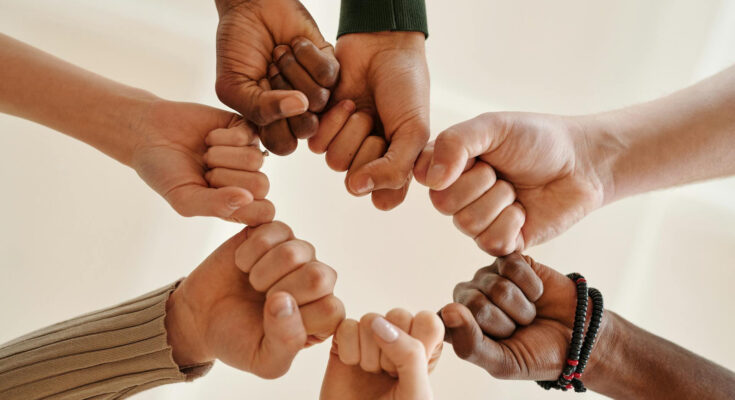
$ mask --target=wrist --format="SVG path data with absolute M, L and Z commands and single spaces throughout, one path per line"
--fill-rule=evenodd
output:
M 611 113 L 584 116 L 576 118 L 581 127 L 582 137 L 577 147 L 579 155 L 591 169 L 590 173 L 594 175 L 602 190 L 602 198 L 601 207 L 621 198 L 626 189 L 622 188 L 625 183 L 621 181 L 622 176 L 619 170 L 620 161 L 624 156 L 628 148 L 628 144 L 620 129 L 621 125 L 618 117 Z
M 182 289 L 183 281 L 176 290 L 170 295 L 166 305 L 166 311 L 165 324 L 168 342 L 172 349 L 172 356 L 175 362 L 181 367 L 200 364 L 213 361 L 213 357 L 209 357 L 205 348 L 204 341 L 199 334 L 196 323 L 196 319 L 193 314 L 192 309 L 188 304 L 184 296 Z

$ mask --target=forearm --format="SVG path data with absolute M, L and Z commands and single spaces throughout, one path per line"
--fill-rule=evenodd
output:
M 613 201 L 630 195 L 711 178 L 721 177 L 735 174 L 735 96 L 735 66 L 690 87 L 658 100 L 591 117 L 602 134 L 597 137 L 604 138 L 606 149 L 616 149 L 611 166 L 611 184 L 606 191 L 606 202 Z
M 599 360 L 585 372 L 583 380 L 589 389 L 613 398 L 626 399 L 658 399 L 697 398 L 701 400 L 710 399 L 731 399 L 735 394 L 735 374 L 720 366 L 666 340 L 641 329 L 614 313 L 607 311 L 608 323 L 606 337 L 601 337 L 597 347 L 593 352 L 599 354 Z
M 180 382 L 193 379 L 204 374 L 211 364 L 204 364 L 181 367 L 173 361 L 165 324 L 167 299 L 176 286 L 175 283 L 117 306 L 87 314 L 37 331 L 0 346 L 0 399 L 29 399 L 48 398 L 63 394 L 63 398 L 92 398 L 96 396 L 115 394 L 115 398 L 123 398 L 146 389 L 168 383 Z
M 0 34 L 0 91 L 0 111 L 42 124 L 87 143 L 124 164 L 128 164 L 137 141 L 138 124 L 148 104 L 157 98 L 145 91 L 120 84 L 75 66 L 7 36 Z

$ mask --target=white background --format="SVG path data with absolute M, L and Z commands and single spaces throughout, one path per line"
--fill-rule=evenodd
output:
M 432 83 L 432 134 L 483 111 L 518 110 L 574 114 L 600 111 L 659 97 L 735 62 L 735 2 L 710 0 L 530 1 L 504 0 L 427 1 L 431 34 L 427 44 Z M 210 219 L 179 217 L 130 170 L 87 146 L 46 128 L 0 114 L 0 322 L 0 343 L 54 322 L 131 298 L 184 276 L 239 226 Z M 598 211 L 555 240 L 527 252 L 563 272 L 580 271 L 605 294 L 608 306 L 636 323 L 730 368 L 735 368 L 735 304 L 730 283 L 735 280 L 735 180 L 728 179 L 645 195 L 621 201 Z M 367 198 L 353 198 L 343 189 L 343 176 L 332 171 L 303 145 L 289 158 L 270 157 L 265 168 L 272 182 L 270 198 L 277 206 L 277 216 L 317 247 L 319 258 L 339 271 L 337 290 L 351 316 L 398 307 L 435 310 L 450 301 L 453 286 L 493 260 L 453 228 L 451 220 L 432 210 L 425 188 L 414 184 L 404 205 L 389 213 L 374 210 Z M 214 95 L 216 12 L 211 0 L 66 0 L 0 1 L 0 30 L 88 69 L 168 98 L 221 106 Z M 140 399 L 316 399 L 329 347 L 327 343 L 301 353 L 287 376 L 277 381 L 263 381 L 220 364 L 203 380 L 148 391 Z M 562 398 L 570 394 L 544 393 L 531 382 L 501 382 L 460 359 L 448 348 L 432 379 L 437 399 L 497 399 Z M 304 1 L 329 39 L 336 36 L 338 0 Z

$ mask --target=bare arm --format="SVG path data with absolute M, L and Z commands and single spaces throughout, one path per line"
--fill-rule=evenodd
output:
M 590 117 L 599 121 L 591 124 L 610 134 L 600 136 L 616 142 L 613 146 L 620 146 L 611 166 L 612 185 L 606 189 L 606 202 L 613 201 L 630 195 L 711 178 L 735 175 L 735 100 L 735 65 L 690 87 L 656 100 L 624 109 Z
M 81 140 L 91 145 L 126 165 L 130 165 L 133 150 L 138 139 L 136 127 L 148 103 L 157 98 L 145 91 L 120 84 L 75 66 L 31 46 L 4 35 L 0 34 L 0 65 L 4 65 L 0 72 L 0 112 L 6 113 L 37 122 Z

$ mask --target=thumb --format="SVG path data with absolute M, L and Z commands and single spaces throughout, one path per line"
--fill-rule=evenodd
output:
M 451 127 L 438 135 L 435 141 L 432 158 L 430 162 L 425 177 L 426 185 L 435 190 L 443 190 L 450 186 L 461 174 L 471 159 L 494 150 L 502 140 L 502 136 L 504 131 L 501 127 L 499 119 L 490 114 L 486 114 Z
M 179 214 L 186 217 L 199 216 L 212 216 L 222 218 L 228 218 L 239 209 L 244 206 L 253 202 L 253 195 L 248 190 L 237 187 L 210 188 L 191 183 L 177 187 L 163 196 Z
M 480 327 L 469 309 L 460 303 L 451 303 L 443 308 L 440 313 L 447 330 L 445 340 L 451 343 L 457 356 L 483 368 L 492 375 L 498 377 L 504 376 L 510 369 L 509 361 L 501 345 L 484 335 Z
M 426 351 L 420 340 L 412 337 L 382 317 L 378 316 L 370 323 L 376 343 L 384 355 L 395 364 L 398 377 L 398 385 L 395 398 L 400 399 L 428 399 L 432 397 L 428 374 Z
M 219 98 L 225 104 L 239 112 L 247 119 L 260 126 L 265 126 L 277 120 L 302 114 L 308 109 L 308 100 L 304 94 L 295 90 L 266 90 L 259 86 L 254 80 L 236 81 L 228 80 L 224 78 L 218 78 L 216 85 L 216 91 Z
M 393 135 L 390 145 L 385 155 L 364 165 L 355 171 L 347 183 L 348 188 L 353 194 L 362 195 L 380 189 L 398 189 L 403 187 L 410 178 L 415 162 L 428 140 L 429 135 L 428 126 L 417 121 L 412 128 L 408 123 L 402 125 L 401 130 Z
M 296 302 L 292 296 L 284 292 L 277 292 L 268 296 L 265 302 L 263 317 L 263 324 L 264 336 L 255 355 L 253 365 L 253 373 L 263 378 L 270 379 L 278 378 L 286 373 L 296 355 L 306 345 L 307 335 Z

